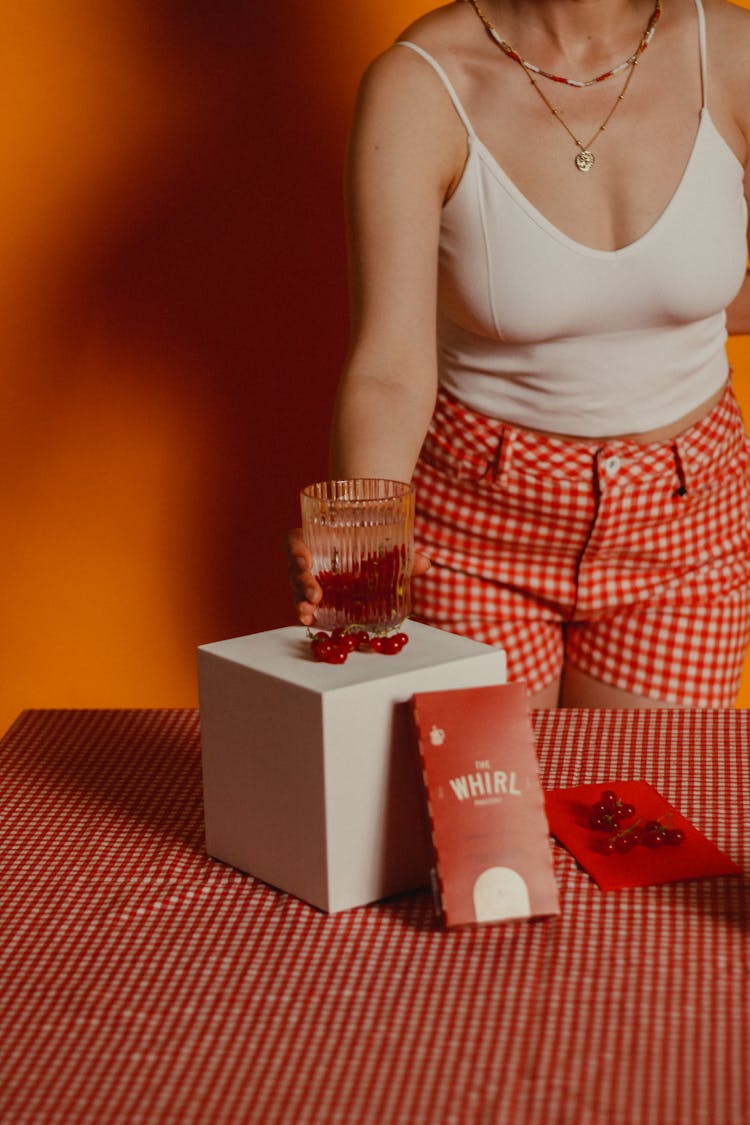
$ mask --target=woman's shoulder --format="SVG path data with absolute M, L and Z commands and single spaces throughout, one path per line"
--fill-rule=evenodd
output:
M 455 69 L 451 59 L 459 58 L 471 41 L 472 21 L 476 17 L 468 0 L 451 0 L 447 4 L 434 8 L 412 22 L 396 37 L 392 43 L 369 63 L 362 78 L 361 93 L 392 93 L 394 97 L 419 99 L 422 92 L 429 100 L 431 96 L 440 97 L 434 75 L 418 52 L 409 49 L 403 44 L 410 44 L 419 48 L 439 64 Z
M 449 0 L 449 2 L 428 11 L 408 25 L 398 38 L 416 42 L 420 45 L 431 45 L 439 49 L 445 47 L 458 46 L 462 38 L 466 37 L 475 26 L 477 17 L 469 0 Z
M 482 45 L 482 37 L 477 35 L 477 17 L 469 0 L 451 0 L 445 5 L 432 9 L 409 24 L 382 53 L 372 60 L 364 74 L 362 84 L 364 91 L 370 89 L 392 91 L 395 96 L 419 98 L 421 92 L 427 100 L 444 98 L 444 92 L 420 52 L 425 53 L 447 71 L 452 80 L 456 80 L 475 59 L 478 43 Z M 404 44 L 410 44 L 419 48 L 419 52 L 408 49 Z
M 731 0 L 703 0 L 706 19 L 709 72 L 710 79 L 719 82 L 734 99 L 736 108 L 744 119 L 750 117 L 750 66 L 748 62 L 750 55 L 750 11 Z
M 735 56 L 739 52 L 746 52 L 750 43 L 750 10 L 731 0 L 702 0 L 706 18 L 709 47 L 713 44 L 722 54 Z M 747 70 L 747 54 L 742 58 L 743 64 Z
M 446 112 L 447 94 L 443 83 L 419 53 L 404 46 L 404 41 L 417 46 L 440 64 L 445 66 L 452 51 L 462 51 L 462 39 L 468 39 L 468 33 L 460 29 L 467 15 L 474 15 L 471 5 L 460 0 L 429 12 L 408 26 L 392 45 L 371 62 L 361 80 L 354 114 L 353 131 L 356 137 L 368 135 L 391 141 L 399 140 L 411 150 L 411 155 L 424 158 L 427 166 L 436 168 L 443 187 L 447 192 L 460 176 L 466 157 L 466 131 L 456 114 Z
M 747 62 L 750 57 L 750 11 L 731 0 L 702 0 L 705 12 L 708 60 L 709 100 L 713 115 L 728 138 L 735 137 L 733 147 L 746 168 L 750 157 L 750 67 Z
M 469 0 L 451 0 L 446 4 L 432 9 L 409 24 L 386 50 L 373 61 L 370 69 L 388 70 L 403 63 L 414 65 L 415 52 L 404 51 L 402 43 L 410 43 L 420 48 L 441 64 L 455 60 L 460 60 L 465 53 L 476 47 L 476 27 L 477 17 Z

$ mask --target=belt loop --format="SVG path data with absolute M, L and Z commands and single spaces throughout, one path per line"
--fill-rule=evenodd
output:
M 679 484 L 673 495 L 679 497 L 683 497 L 687 495 L 687 483 L 684 466 L 680 453 L 678 441 L 673 439 L 672 446 L 676 473 Z
M 604 452 L 604 446 L 595 446 L 592 451 L 592 476 L 594 484 L 598 489 L 599 485 L 599 479 L 601 470 L 600 465 Z
M 507 469 L 511 461 L 514 430 L 510 427 L 502 425 L 497 434 L 497 443 L 494 451 L 488 462 L 482 479 L 498 487 L 502 486 Z
M 504 440 L 502 432 L 498 436 L 494 452 L 488 461 L 487 466 L 482 479 L 486 482 L 497 483 L 499 477 L 501 472 L 500 466 Z

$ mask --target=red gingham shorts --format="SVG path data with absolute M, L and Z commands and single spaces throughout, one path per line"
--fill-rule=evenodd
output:
M 670 442 L 643 444 L 617 438 L 600 444 L 534 434 L 473 411 L 442 391 L 414 475 L 417 493 L 416 543 L 431 559 L 432 569 L 413 584 L 415 619 L 506 649 L 509 678 L 524 680 L 532 693 L 559 678 L 565 662 L 609 685 L 671 704 L 701 707 L 733 706 L 750 637 L 750 499 L 748 487 L 748 443 L 737 401 L 730 387 L 711 413 Z

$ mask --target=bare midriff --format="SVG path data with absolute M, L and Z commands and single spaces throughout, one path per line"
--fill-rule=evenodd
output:
M 640 444 L 649 444 L 669 441 L 677 437 L 705 417 L 724 397 L 728 385 L 726 382 L 722 387 L 700 405 L 671 423 L 655 429 L 637 433 L 612 434 L 593 437 L 557 433 L 553 431 L 539 430 L 529 427 L 523 427 L 531 432 L 567 441 L 597 445 L 609 441 L 630 441 Z

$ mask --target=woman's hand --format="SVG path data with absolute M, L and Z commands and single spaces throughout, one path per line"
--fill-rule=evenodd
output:
M 312 573 L 312 556 L 302 537 L 302 532 L 300 528 L 289 531 L 286 538 L 286 549 L 288 560 L 288 573 L 296 604 L 298 620 L 300 624 L 310 627 L 314 624 L 316 609 L 322 598 L 322 589 Z M 423 554 L 415 551 L 412 572 L 413 577 L 421 576 L 429 570 L 431 564 L 429 558 Z
M 311 572 L 312 560 L 311 553 L 303 541 L 301 529 L 292 529 L 286 536 L 286 550 L 289 562 L 288 569 L 290 584 L 294 593 L 298 619 L 301 624 L 309 627 L 314 624 L 316 607 L 322 598 L 322 589 Z

